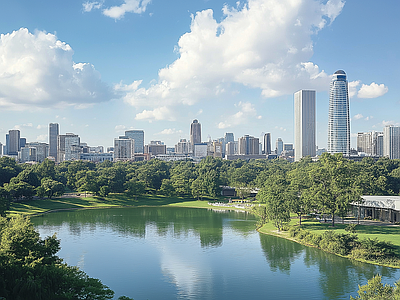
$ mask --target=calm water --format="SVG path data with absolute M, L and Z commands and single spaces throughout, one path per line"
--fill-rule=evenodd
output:
M 239 212 L 213 211 L 202 209 L 176 208 L 120 208 L 116 209 L 83 210 L 49 214 L 41 217 L 32 218 L 42 237 L 56 233 L 61 240 L 61 250 L 59 254 L 68 264 L 80 266 L 89 276 L 98 278 L 116 292 L 116 298 L 124 294 L 136 300 L 201 299 L 349 299 L 350 294 L 355 296 L 359 284 L 363 284 L 376 273 L 383 274 L 385 282 L 393 284 L 400 276 L 399 270 L 355 262 L 332 255 L 282 239 L 261 234 L 255 231 L 255 220 L 252 215 Z

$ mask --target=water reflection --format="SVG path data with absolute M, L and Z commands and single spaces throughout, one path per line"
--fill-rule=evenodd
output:
M 99 278 L 116 292 L 117 297 L 124 294 L 135 299 L 310 299 L 349 299 L 349 294 L 355 295 L 359 283 L 363 284 L 376 273 L 383 274 L 385 282 L 392 283 L 397 280 L 399 270 L 355 262 L 289 241 L 276 237 L 259 234 L 255 231 L 255 220 L 252 215 L 235 212 L 219 212 L 200 209 L 148 207 L 150 208 L 132 208 L 74 211 L 50 214 L 32 219 L 43 235 L 50 235 L 57 231 L 62 241 L 62 255 L 68 263 L 81 266 L 91 276 Z

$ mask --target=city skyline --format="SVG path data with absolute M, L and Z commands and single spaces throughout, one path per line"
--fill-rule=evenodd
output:
M 288 1 L 252 0 L 238 4 L 234 1 L 177 1 L 167 2 L 130 0 L 93 2 L 55 3 L 46 0 L 39 3 L 19 0 L 1 4 L 0 17 L 0 53 L 6 59 L 0 62 L 0 105 L 1 109 L 0 142 L 5 145 L 5 134 L 17 128 L 28 141 L 48 142 L 48 123 L 59 123 L 62 133 L 75 132 L 90 145 L 113 146 L 113 139 L 132 129 L 144 129 L 146 144 L 153 140 L 162 140 L 171 147 L 182 138 L 191 139 L 187 124 L 197 118 L 202 125 L 202 141 L 223 137 L 226 132 L 234 132 L 237 138 L 249 134 L 262 140 L 264 133 L 271 132 L 271 142 L 281 137 L 284 142 L 294 143 L 293 93 L 300 89 L 316 90 L 317 106 L 317 146 L 327 148 L 328 93 L 331 76 L 338 69 L 346 70 L 349 83 L 352 148 L 356 148 L 356 132 L 382 131 L 386 124 L 400 124 L 398 113 L 400 107 L 397 83 L 399 64 L 396 51 L 400 42 L 394 37 L 396 25 L 400 23 L 395 13 L 400 4 L 392 1 L 381 3 L 370 1 L 302 1 L 292 5 Z M 137 3 L 136 9 L 127 9 L 122 3 Z M 274 16 L 279 16 L 282 23 L 274 23 Z

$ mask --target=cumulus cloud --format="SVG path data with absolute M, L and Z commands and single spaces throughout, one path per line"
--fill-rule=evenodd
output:
M 112 18 L 117 20 L 123 18 L 126 13 L 133 13 L 140 14 L 145 12 L 147 5 L 152 1 L 150 0 L 124 0 L 124 3 L 118 6 L 113 6 L 109 8 L 104 9 L 103 12 L 104 15 Z
M 226 118 L 226 120 L 221 122 L 218 124 L 218 128 L 223 129 L 228 128 L 247 123 L 250 118 L 254 118 L 261 119 L 261 116 L 258 116 L 253 104 L 249 102 L 239 102 L 236 106 L 240 109 L 238 112 Z
M 77 107 L 88 106 L 89 104 L 109 100 L 113 97 L 113 91 L 101 80 L 99 72 L 89 63 L 73 63 L 73 50 L 69 45 L 57 39 L 56 35 L 40 31 L 31 34 L 25 27 L 11 33 L 0 35 L 0 108 L 23 109 L 34 107 L 61 107 L 69 105 L 73 105 Z
M 175 134 L 179 133 L 177 134 L 181 134 L 184 132 L 181 130 L 176 130 L 174 127 L 173 129 L 169 128 L 170 129 L 165 129 L 155 135 L 171 135 Z
M 115 89 L 120 91 L 125 90 L 124 101 L 136 107 L 144 105 L 154 107 L 180 105 L 191 105 L 202 99 L 211 99 L 216 96 L 232 91 L 233 87 L 239 85 L 259 89 L 264 97 L 274 97 L 286 94 L 291 94 L 296 90 L 306 87 L 311 89 L 326 90 L 329 86 L 330 77 L 317 65 L 310 61 L 313 54 L 312 36 L 316 34 L 339 15 L 344 5 L 344 0 L 329 0 L 325 4 L 319 0 L 294 1 L 290 0 L 250 0 L 238 3 L 236 7 L 223 6 L 223 19 L 217 22 L 210 9 L 197 12 L 192 18 L 190 31 L 181 36 L 175 50 L 179 57 L 174 62 L 159 71 L 157 81 L 148 88 L 142 87 L 140 80 L 128 85 L 119 84 Z
M 87 1 L 82 4 L 84 13 L 85 12 L 89 12 L 93 10 L 94 9 L 99 9 L 103 6 L 103 2 L 99 2 L 95 1 L 91 2 Z
M 377 84 L 374 82 L 373 82 L 369 85 L 367 85 L 363 84 L 358 92 L 357 97 L 360 98 L 376 98 L 381 96 L 387 93 L 388 91 L 388 87 L 387 87 L 383 84 Z
M 47 142 L 48 140 L 48 135 L 46 134 L 41 134 L 43 135 L 38 135 L 36 139 L 36 141 L 41 142 Z
M 365 117 L 361 114 L 357 114 L 353 117 L 356 121 L 357 120 L 364 118 Z
M 360 84 L 360 81 L 351 81 L 353 82 L 348 82 L 348 88 L 349 98 L 353 98 L 356 94 L 357 96 L 357 89 Z
M 154 120 L 165 120 L 174 121 L 175 119 L 172 112 L 168 107 L 164 106 L 163 107 L 159 107 L 153 110 L 144 110 L 140 113 L 136 114 L 135 120 L 149 120 L 147 121 L 151 122 Z

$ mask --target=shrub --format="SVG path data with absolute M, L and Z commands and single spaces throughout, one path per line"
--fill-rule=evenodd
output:
M 322 234 L 322 238 L 319 244 L 320 248 L 324 250 L 329 252 L 338 254 L 343 256 L 349 254 L 352 249 L 357 245 L 357 236 L 348 234 L 335 233 L 332 231 L 326 231 Z
M 356 228 L 357 224 L 353 224 L 351 223 L 347 225 L 345 229 L 345 231 L 349 232 L 350 233 L 356 233 Z

